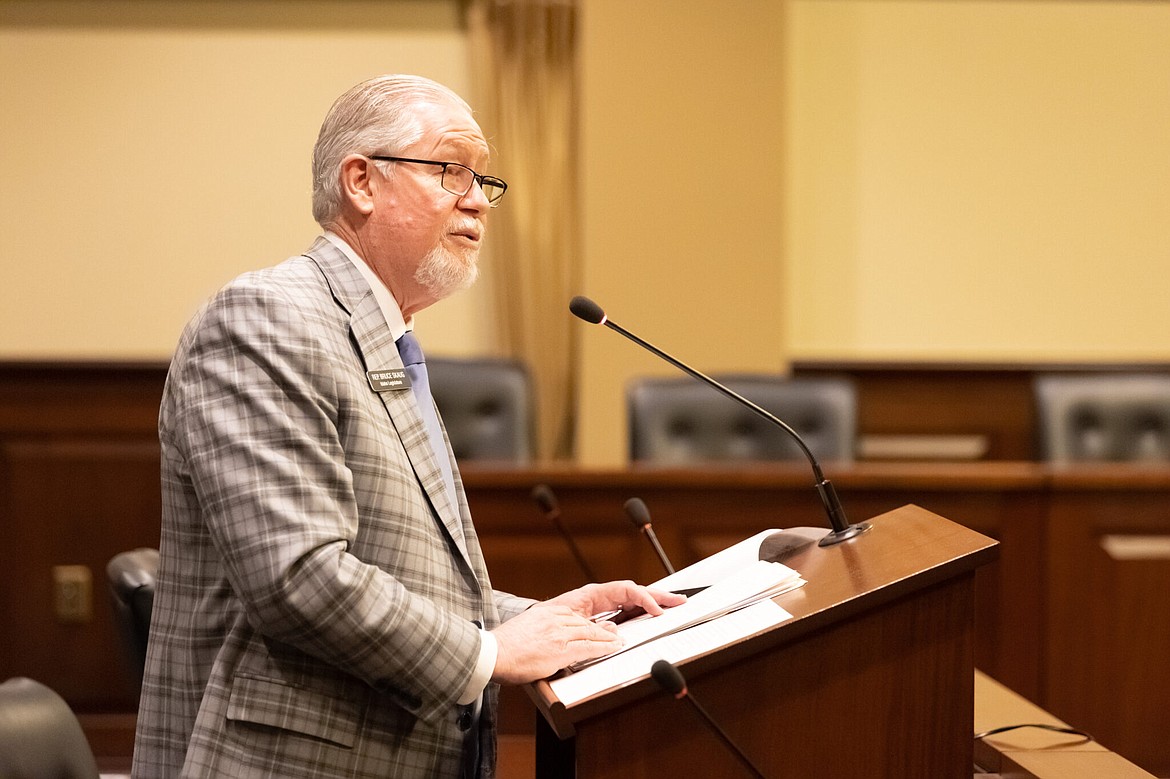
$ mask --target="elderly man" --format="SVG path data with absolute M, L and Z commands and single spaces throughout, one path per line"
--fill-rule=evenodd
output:
M 504 181 L 484 174 L 490 150 L 468 106 L 448 88 L 419 77 L 385 76 L 360 84 L 337 100 L 323 123 L 314 152 L 313 212 L 325 232 L 306 253 L 266 270 L 243 275 L 217 294 L 186 327 L 172 362 L 160 413 L 163 507 L 160 569 L 135 747 L 134 776 L 316 777 L 487 776 L 493 774 L 495 683 L 525 683 L 621 646 L 611 626 L 592 622 L 589 615 L 609 609 L 641 607 L 654 614 L 682 599 L 624 582 L 594 584 L 541 603 L 492 590 L 457 469 L 431 402 L 413 328 L 415 314 L 474 281 L 487 215 L 507 189 Z

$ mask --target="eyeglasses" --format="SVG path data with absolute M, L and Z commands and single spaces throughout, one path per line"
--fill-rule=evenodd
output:
M 400 162 L 440 166 L 442 170 L 441 187 L 450 193 L 462 197 L 466 196 L 475 184 L 479 184 L 491 207 L 496 207 L 507 189 L 507 184 L 502 179 L 477 173 L 473 169 L 458 163 L 406 158 L 394 156 L 369 155 L 370 159 L 383 161 Z

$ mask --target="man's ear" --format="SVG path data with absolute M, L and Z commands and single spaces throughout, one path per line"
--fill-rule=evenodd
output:
M 364 215 L 372 213 L 374 206 L 374 189 L 376 185 L 373 179 L 373 170 L 374 163 L 366 157 L 358 154 L 351 154 L 344 158 L 340 167 L 340 181 L 343 198 L 350 203 L 355 210 Z

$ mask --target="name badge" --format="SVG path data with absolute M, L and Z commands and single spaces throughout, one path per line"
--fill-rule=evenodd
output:
M 387 369 L 367 372 L 367 377 L 371 387 L 377 393 L 406 390 L 411 388 L 410 378 L 404 369 Z

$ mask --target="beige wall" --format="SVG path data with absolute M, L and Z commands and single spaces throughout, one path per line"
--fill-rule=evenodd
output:
M 1163 278 L 1170 247 L 1170 2 L 852 0 L 582 0 L 584 292 L 598 300 L 617 321 L 705 370 L 780 370 L 791 357 L 916 357 L 954 359 L 1168 359 L 1170 354 Z M 301 249 L 316 231 L 308 215 L 308 152 L 321 117 L 335 95 L 364 76 L 392 70 L 417 70 L 467 92 L 466 44 L 456 2 L 242 2 L 38 3 L 0 2 L 0 138 L 6 169 L 0 180 L 0 227 L 7 240 L 0 286 L 0 358 L 162 359 L 168 356 L 183 322 L 201 298 L 240 270 L 266 265 Z M 581 324 L 578 345 L 585 386 L 578 423 L 581 461 L 617 464 L 625 457 L 622 394 L 630 375 L 669 372 L 616 334 Z M 423 314 L 429 349 L 454 353 L 491 352 L 490 297 L 483 285 Z
M 586 0 L 582 33 L 585 293 L 596 300 L 617 323 L 706 372 L 781 369 L 784 350 L 782 276 L 783 153 L 782 4 L 764 0 L 728 3 L 668 0 Z M 583 387 L 578 425 L 578 460 L 588 464 L 614 464 L 625 457 L 624 391 L 630 377 L 640 374 L 671 374 L 673 369 L 614 332 L 581 324 L 581 357 Z
M 784 166 L 789 173 L 784 230 L 788 240 L 785 309 L 789 355 L 979 359 L 1165 359 L 1170 356 L 1170 311 L 1165 294 L 1170 267 L 1170 2 L 829 2 L 793 1 L 784 60 L 790 73 Z
M 737 368 L 775 369 L 799 357 L 1030 360 L 1170 359 L 1170 307 L 1165 303 L 1170 246 L 1170 2 L 802 0 L 721 3 L 588 1 L 584 33 L 587 283 L 617 321 L 709 372 Z M 589 331 L 581 349 L 585 389 L 579 422 L 581 461 L 592 464 L 622 463 L 625 437 L 622 394 L 631 375 L 667 371 L 615 334 Z M 645 157 L 668 166 L 660 188 L 641 181 Z
M 306 248 L 318 231 L 309 213 L 310 153 L 320 122 L 333 99 L 352 84 L 377 73 L 403 71 L 429 75 L 466 94 L 469 87 L 466 41 L 454 2 L 391 2 L 186 2 L 147 0 L 140 2 L 0 2 L 0 139 L 5 165 L 0 181 L 0 232 L 6 239 L 0 288 L 0 359 L 167 359 L 184 323 L 202 299 L 243 270 L 271 265 Z M 485 287 L 424 315 L 428 348 L 459 354 L 490 351 L 492 330 L 481 325 L 491 301 Z

